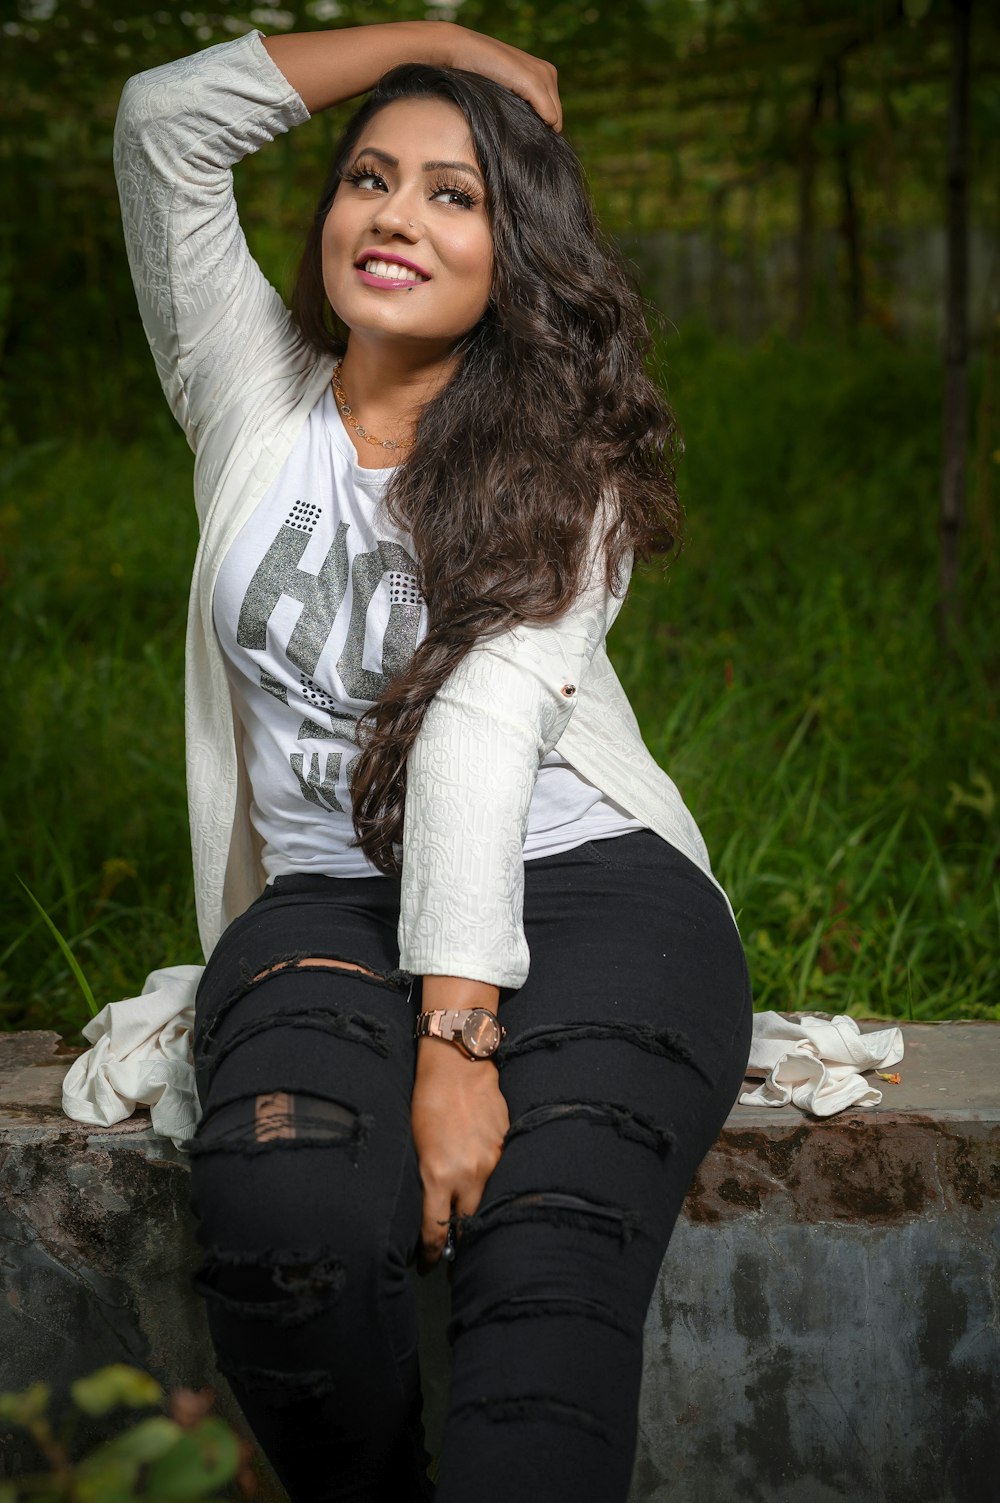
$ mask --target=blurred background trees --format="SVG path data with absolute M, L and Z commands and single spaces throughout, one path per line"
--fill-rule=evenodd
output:
M 325 0 L 256 9 L 224 0 L 204 9 L 131 0 L 20 0 L 2 27 L 4 86 L 0 94 L 5 212 L 0 266 L 7 423 L 21 440 L 63 429 L 135 435 L 157 404 L 124 261 L 110 158 L 112 125 L 121 85 L 130 74 L 257 26 L 267 32 L 439 15 L 495 35 L 557 62 L 567 131 L 587 166 L 602 219 L 634 258 L 649 298 L 670 323 L 695 315 L 717 331 L 752 338 L 774 329 L 802 335 L 814 325 L 850 336 L 865 323 L 893 338 L 941 336 L 944 318 L 945 200 L 954 0 L 623 0 L 587 6 L 585 0 L 467 0 L 458 6 Z M 973 339 L 984 341 L 995 324 L 1000 230 L 1000 13 L 980 3 L 973 18 L 968 137 L 969 320 Z M 239 169 L 244 217 L 258 255 L 279 285 L 286 284 L 339 118 L 327 114 Z

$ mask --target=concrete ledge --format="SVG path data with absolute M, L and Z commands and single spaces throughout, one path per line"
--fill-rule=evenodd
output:
M 900 1086 L 884 1083 L 883 1104 L 817 1121 L 796 1110 L 736 1107 L 691 1185 L 648 1315 L 639 1447 L 630 1503 L 721 1503 L 736 1498 L 775 1503 L 997 1503 L 1000 1482 L 1000 1024 L 954 1022 L 905 1025 Z M 166 1384 L 213 1385 L 222 1411 L 240 1427 L 238 1411 L 213 1363 L 202 1306 L 186 1282 L 199 1257 L 187 1200 L 187 1159 L 155 1134 L 144 1111 L 113 1129 L 87 1128 L 63 1116 L 60 1085 L 71 1058 L 54 1033 L 0 1035 L 0 1219 L 2 1388 L 44 1379 L 59 1389 L 103 1362 L 126 1360 L 147 1368 Z M 447 1391 L 447 1284 L 443 1274 L 417 1283 L 431 1439 L 439 1428 Z M 20 1436 L 0 1435 L 0 1480 L 23 1467 Z M 261 1492 L 260 1503 L 284 1498 L 275 1484 Z

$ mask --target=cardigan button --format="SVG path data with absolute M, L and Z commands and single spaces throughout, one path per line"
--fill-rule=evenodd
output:
M 576 686 L 572 684 L 564 684 L 561 689 L 561 693 L 568 698 L 573 696 L 576 692 Z

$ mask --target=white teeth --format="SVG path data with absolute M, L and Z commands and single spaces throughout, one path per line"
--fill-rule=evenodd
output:
M 416 282 L 426 280 L 420 274 L 397 263 L 389 263 L 379 260 L 369 260 L 364 263 L 365 271 L 372 275 L 395 280 L 402 280 Z

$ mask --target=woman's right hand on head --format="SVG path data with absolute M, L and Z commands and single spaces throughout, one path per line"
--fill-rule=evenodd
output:
M 499 40 L 453 23 L 449 27 L 449 38 L 446 45 L 449 65 L 481 74 L 503 85 L 526 100 L 546 123 L 559 132 L 562 127 L 562 109 L 558 91 L 558 75 L 554 65 Z

